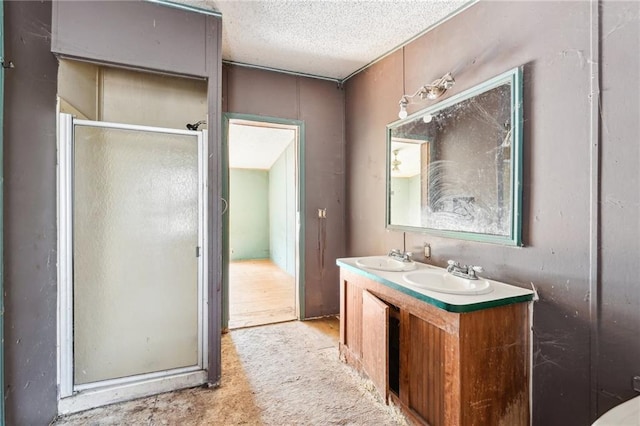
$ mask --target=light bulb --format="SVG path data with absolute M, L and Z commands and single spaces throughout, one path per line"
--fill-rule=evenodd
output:
M 444 92 L 440 89 L 435 87 L 433 87 L 429 90 L 427 91 L 426 96 L 427 99 L 432 100 L 436 99 Z
M 433 116 L 430 114 L 425 114 L 427 115 L 423 116 L 423 122 L 425 123 L 429 123 L 433 120 Z
M 404 95 L 399 102 L 400 108 L 400 112 L 399 110 L 398 116 L 400 119 L 404 119 L 408 116 L 406 108 L 408 101 Z

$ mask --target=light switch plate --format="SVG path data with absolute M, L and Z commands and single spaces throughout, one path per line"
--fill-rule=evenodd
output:
M 426 243 L 424 245 L 424 256 L 426 259 L 430 259 L 431 257 L 431 249 L 430 244 Z
M 638 392 L 640 392 L 640 376 L 637 376 L 633 377 L 633 389 Z

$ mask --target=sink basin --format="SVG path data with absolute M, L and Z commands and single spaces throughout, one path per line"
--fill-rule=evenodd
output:
M 409 271 L 416 269 L 416 265 L 415 262 L 403 262 L 387 256 L 379 256 L 375 257 L 367 257 L 356 260 L 356 266 L 377 270 L 394 272 Z
M 403 279 L 409 284 L 414 287 L 443 293 L 463 295 L 474 295 L 485 294 L 494 290 L 488 281 L 481 278 L 474 280 L 467 279 L 455 276 L 445 271 L 439 270 L 420 270 L 407 273 L 403 275 Z
M 592 426 L 613 426 L 617 425 L 640 426 L 640 395 L 630 400 L 615 407 L 607 412 L 592 424 Z

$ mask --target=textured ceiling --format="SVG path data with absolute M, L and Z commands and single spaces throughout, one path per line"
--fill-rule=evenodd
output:
M 279 128 L 260 127 L 242 124 L 231 123 L 229 126 L 229 168 L 236 168 L 269 170 L 275 162 L 294 139 L 295 135 L 295 130 Z
M 473 2 L 468 0 L 393 0 L 366 1 L 355 0 L 176 0 L 181 3 L 221 12 L 223 22 L 223 60 L 245 64 L 282 70 L 339 80 L 343 79 L 438 23 L 456 11 Z

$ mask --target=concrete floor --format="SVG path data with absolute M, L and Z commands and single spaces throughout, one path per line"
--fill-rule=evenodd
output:
M 339 322 L 334 318 L 302 322 L 298 321 L 236 330 L 224 335 L 222 341 L 222 379 L 220 387 L 215 389 L 197 388 L 178 391 L 86 411 L 57 420 L 53 425 L 398 425 L 406 424 L 404 418 L 378 398 L 371 383 L 363 379 L 339 361 L 337 345 Z

